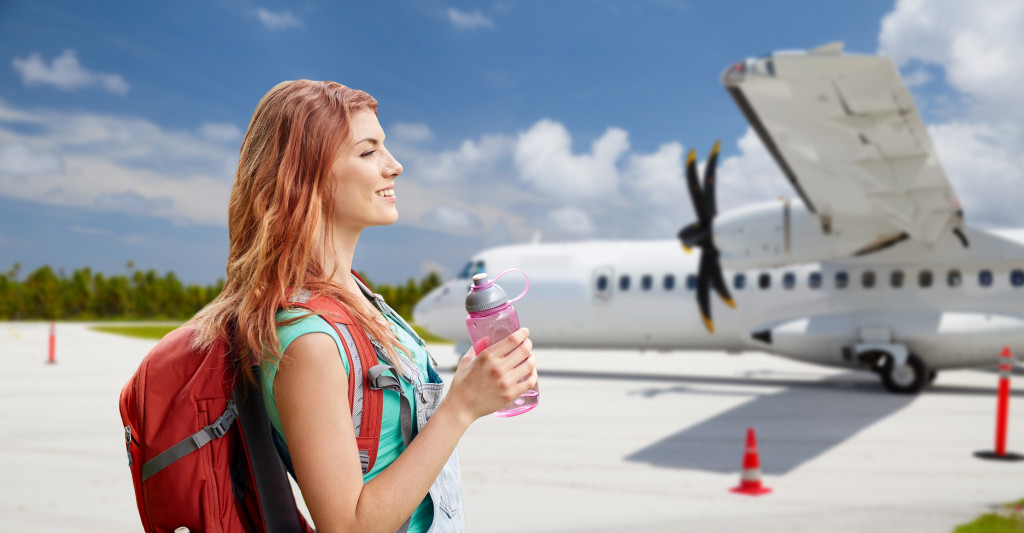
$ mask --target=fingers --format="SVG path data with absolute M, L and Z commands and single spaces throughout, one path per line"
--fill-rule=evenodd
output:
M 493 344 L 486 349 L 478 352 L 479 356 L 498 358 L 506 358 L 522 347 L 526 342 L 527 353 L 532 347 L 532 341 L 528 340 L 529 330 L 525 328 L 521 328 L 506 337 L 500 341 Z M 517 364 L 523 360 L 525 356 L 514 358 Z

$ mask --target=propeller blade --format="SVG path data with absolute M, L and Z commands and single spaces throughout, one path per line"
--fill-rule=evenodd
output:
M 713 254 L 713 260 L 709 261 L 711 270 L 710 274 L 712 285 L 719 296 L 724 302 L 732 308 L 736 308 L 736 305 L 729 292 L 722 272 L 717 249 L 713 247 L 708 247 L 703 250 L 703 253 L 709 253 Z
M 717 160 L 720 147 L 720 141 L 716 140 L 710 156 L 706 163 L 704 177 L 704 185 L 703 187 L 705 208 L 711 220 L 717 215 L 717 206 L 715 190 L 716 190 L 716 174 Z
M 703 198 L 700 187 L 696 164 L 696 151 L 692 148 L 687 156 L 686 178 L 695 215 L 699 224 L 704 224 L 709 222 L 709 218 L 704 205 Z
M 683 228 L 679 233 L 678 237 L 681 241 L 684 247 L 692 248 L 695 247 L 702 247 L 708 244 L 710 236 L 706 226 L 700 226 L 696 221 Z
M 953 229 L 954 234 L 958 237 L 961 243 L 964 248 L 969 248 L 969 241 L 964 233 L 961 228 L 958 227 Z
M 714 259 L 709 249 L 702 249 L 697 280 L 697 300 L 702 319 L 706 328 L 710 333 L 714 333 L 714 327 L 711 315 L 709 296 L 709 282 L 708 278 L 711 267 L 710 262 Z

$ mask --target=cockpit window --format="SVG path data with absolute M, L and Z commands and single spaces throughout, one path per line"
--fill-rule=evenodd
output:
M 475 262 L 471 261 L 466 264 L 460 272 L 458 276 L 459 279 L 468 279 L 475 275 L 486 271 L 484 261 L 480 260 Z

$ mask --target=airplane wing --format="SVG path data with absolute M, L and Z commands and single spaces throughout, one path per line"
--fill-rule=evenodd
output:
M 829 228 L 833 217 L 869 217 L 884 220 L 913 239 L 933 243 L 960 227 L 962 216 L 960 205 L 938 160 L 924 124 L 892 61 L 886 57 L 842 54 L 842 43 L 833 43 L 808 52 L 779 53 L 738 63 L 726 70 L 721 80 L 808 208 L 822 219 L 822 227 Z

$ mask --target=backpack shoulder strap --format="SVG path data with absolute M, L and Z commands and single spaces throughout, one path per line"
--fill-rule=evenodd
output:
M 355 430 L 363 471 L 368 473 L 375 463 L 380 438 L 383 404 L 383 392 L 379 389 L 368 386 L 368 370 L 378 365 L 377 354 L 369 338 L 347 310 L 338 301 L 323 295 L 311 296 L 294 301 L 291 305 L 312 311 L 320 315 L 337 333 L 342 342 L 350 370 L 348 378 L 348 398 L 352 411 L 353 425 Z

